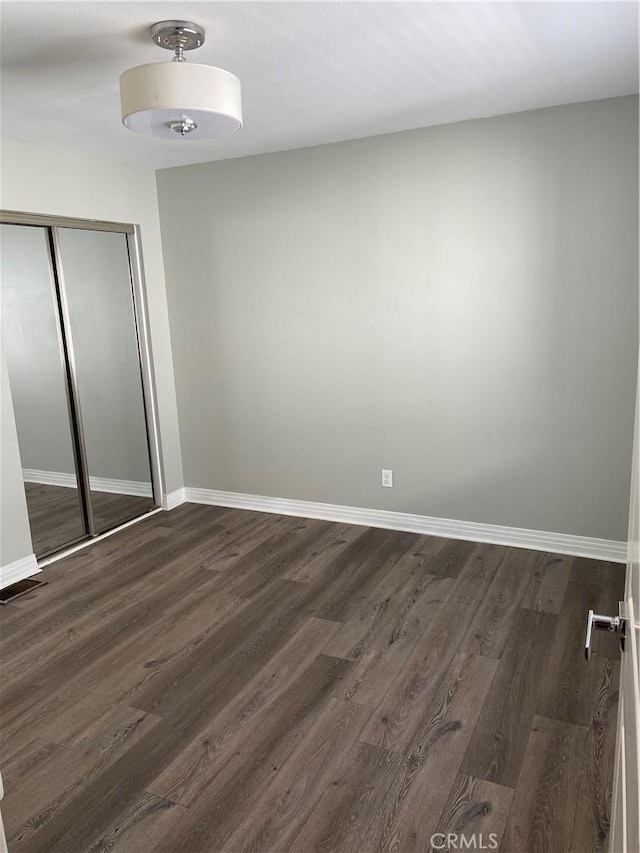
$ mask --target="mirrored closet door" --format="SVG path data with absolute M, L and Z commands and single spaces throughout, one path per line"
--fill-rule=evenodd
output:
M 151 451 L 153 428 L 150 416 L 150 381 L 145 379 L 142 339 L 144 332 L 140 290 L 136 295 L 137 249 L 133 227 L 91 223 L 67 220 L 54 225 L 38 224 L 41 217 L 33 217 L 34 224 L 17 223 L 4 213 L 0 227 L 0 281 L 2 300 L 2 337 L 11 386 L 33 545 L 37 557 L 44 557 L 144 514 L 159 504 L 158 465 Z

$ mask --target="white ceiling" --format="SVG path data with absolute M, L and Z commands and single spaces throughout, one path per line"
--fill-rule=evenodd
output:
M 307 146 L 442 123 L 638 92 L 638 5 L 634 2 L 557 3 L 485 2 L 130 2 L 35 2 L 3 0 L 1 11 L 2 129 L 4 136 L 57 146 L 68 146 L 158 168 Z M 171 18 L 194 20 L 207 28 L 205 47 L 190 55 L 195 61 L 218 65 L 238 75 L 242 84 L 245 129 L 228 139 L 210 141 L 148 139 L 126 129 L 120 124 L 118 76 L 130 66 L 171 58 L 148 39 L 148 27 L 155 22 Z

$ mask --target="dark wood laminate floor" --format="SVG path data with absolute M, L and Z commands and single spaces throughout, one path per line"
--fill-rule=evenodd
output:
M 152 517 L 46 569 L 48 585 L 0 610 L 2 627 L 1 764 L 6 793 L 2 808 L 11 853 L 286 851 L 397 851 L 430 851 L 433 833 L 481 834 L 505 853 L 607 850 L 614 750 L 619 658 L 613 637 L 597 636 L 597 653 L 588 664 L 581 655 L 586 609 L 610 612 L 623 591 L 623 567 L 578 558 L 237 510 L 187 505 Z
M 77 489 L 36 483 L 24 483 L 29 518 L 34 552 L 39 555 L 61 548 L 66 544 L 83 536 L 85 531 L 79 493 Z M 97 532 L 103 532 L 153 509 L 153 498 L 100 492 L 91 490 L 91 499 Z

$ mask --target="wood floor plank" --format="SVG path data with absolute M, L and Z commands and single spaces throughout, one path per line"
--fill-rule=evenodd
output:
M 574 558 L 569 556 L 549 553 L 539 554 L 534 566 L 532 575 L 521 604 L 522 607 L 558 614 L 561 610 Z
M 435 853 L 444 846 L 448 846 L 446 839 L 453 837 L 458 848 L 473 844 L 482 849 L 498 849 L 504 832 L 513 795 L 512 789 L 466 775 L 461 773 L 456 780 L 435 831 L 433 843 L 429 847 L 429 853 Z
M 386 793 L 404 760 L 402 756 L 362 743 L 356 743 L 345 764 L 336 772 L 306 821 L 290 843 L 289 848 L 293 853 L 330 853 L 337 850 L 352 851 L 363 850 L 362 843 L 363 836 L 382 805 Z
M 36 740 L 41 740 L 37 732 L 27 725 L 14 730 L 9 737 L 4 732 L 4 736 L 0 737 L 0 772 L 4 768 L 6 764 Z M 0 715 L 0 735 L 3 735 L 2 726 L 2 719 Z
M 367 528 L 359 525 L 350 525 L 333 523 L 328 529 L 328 535 L 322 543 L 321 548 L 306 555 L 302 560 L 298 558 L 291 561 L 291 565 L 286 566 L 281 578 L 306 583 L 310 583 L 318 579 L 325 569 L 335 558 L 339 554 L 367 532 Z
M 211 780 L 252 734 L 253 728 L 261 726 L 261 721 L 318 656 L 321 649 L 340 626 L 334 623 L 310 617 L 269 662 L 211 722 L 148 787 L 152 793 L 183 805 L 188 806 L 198 794 Z
M 249 598 L 258 593 L 273 581 L 285 576 L 291 565 L 300 566 L 321 562 L 323 557 L 330 561 L 335 554 L 340 552 L 340 547 L 349 544 L 342 541 L 342 537 L 337 537 L 332 522 L 306 520 L 303 533 L 300 527 L 295 528 L 296 535 L 289 544 L 284 544 L 281 537 L 275 538 L 275 547 L 269 559 L 258 566 L 253 567 L 239 582 L 232 582 L 230 590 L 243 597 Z
M 385 630 L 385 624 L 389 621 L 395 624 L 397 634 L 401 629 L 404 615 L 409 614 L 415 603 L 425 591 L 433 587 L 437 577 L 427 571 L 429 558 L 412 548 L 389 569 L 367 598 L 360 603 L 327 648 L 326 653 L 356 661 L 361 658 L 378 635 Z M 453 580 L 449 579 L 449 584 L 441 582 L 434 585 L 438 589 L 443 590 L 449 587 Z
M 523 838 L 533 851 L 601 852 L 607 847 L 619 662 L 614 638 L 597 634 L 593 659 L 581 669 L 586 608 L 614 613 L 624 574 L 621 566 L 412 534 L 202 505 L 187 505 L 157 514 L 44 569 L 47 585 L 0 610 L 0 735 L 6 795 L 2 805 L 12 853 L 235 853 L 235 849 L 344 853 L 426 851 L 435 830 L 486 834 L 503 825 L 511 788 L 515 787 L 502 851 L 516 853 Z M 577 767 L 578 786 L 564 778 Z
M 201 850 L 223 849 L 223 842 L 252 812 L 257 799 L 314 723 L 320 712 L 340 689 L 340 685 L 352 663 L 320 654 L 301 677 L 290 686 L 279 702 L 274 703 L 260 720 L 260 725 L 236 752 L 232 761 L 224 764 L 181 818 L 168 833 L 159 850 L 189 853 Z M 202 730 L 202 720 L 206 718 L 206 710 L 193 708 L 190 719 L 182 719 L 179 739 L 177 744 L 152 736 L 101 780 L 91 793 L 94 798 L 110 798 L 111 811 L 118 811 L 134 801 L 137 792 L 152 781 L 191 738 L 193 732 Z M 84 837 L 88 829 L 81 825 L 71 840 Z M 43 846 L 29 853 L 45 853 L 47 847 Z M 83 814 L 81 818 L 90 824 L 92 818 Z M 100 809 L 94 811 L 96 820 Z
M 606 658 L 619 659 L 618 638 L 605 632 L 595 632 L 593 643 L 594 655 L 590 661 L 585 660 L 584 649 L 587 615 L 590 608 L 604 614 L 617 612 L 616 586 L 603 588 L 599 585 L 570 581 L 567 586 L 566 603 L 558 617 L 558 624 L 551 649 L 548 670 L 548 677 L 541 681 L 535 711 L 542 716 L 586 726 L 590 722 L 594 695 L 597 691 L 600 676 L 598 659 Z
M 241 851 L 257 851 L 286 850 L 306 820 L 335 773 L 341 769 L 337 756 L 347 757 L 369 713 L 363 706 L 333 698 L 328 706 L 320 713 L 315 724 L 298 746 L 257 801 L 251 814 L 225 842 L 226 848 Z
M 38 822 L 38 815 L 45 810 L 48 805 L 57 800 L 77 781 L 82 772 L 82 768 L 78 769 L 78 758 L 72 752 L 56 744 L 35 738 L 3 765 L 2 772 L 5 795 L 2 804 L 2 814 L 7 839 L 12 851 L 24 841 L 28 841 L 32 831 L 31 826 Z
M 101 606 L 108 608 L 113 607 L 117 584 L 123 577 L 116 567 L 123 564 L 120 547 L 127 553 L 127 566 L 129 570 L 123 580 L 128 583 L 136 576 L 137 564 L 141 562 L 146 565 L 154 554 L 161 554 L 170 546 L 166 535 L 145 529 L 135 537 L 128 531 L 124 531 L 46 568 L 45 578 L 49 583 L 19 600 L 21 613 L 28 608 L 32 615 L 31 636 L 45 638 L 75 625 L 75 620 L 82 614 L 89 614 Z M 25 638 L 26 627 L 23 622 L 14 630 L 3 632 L 5 653 L 12 658 L 32 645 Z M 119 544 L 113 545 L 110 552 L 105 550 L 104 562 L 91 553 L 85 557 L 85 552 L 104 545 L 117 536 Z M 0 624 L 4 623 L 4 607 L 0 612 Z M 39 607 L 31 607 L 37 600 Z
M 479 713 L 488 693 L 497 664 L 497 660 L 460 653 L 456 656 L 450 676 L 442 686 L 436 697 L 419 746 L 404 758 L 402 767 L 396 774 L 362 842 L 361 850 L 390 851 L 415 851 L 428 849 L 431 836 L 435 831 L 463 759 Z
M 371 625 L 361 626 L 362 634 L 350 647 L 346 644 L 346 658 L 357 661 L 345 691 L 344 698 L 374 707 L 378 706 L 440 608 L 449 593 L 454 580 L 448 577 L 434 577 L 429 575 L 407 584 L 393 597 L 392 602 L 376 620 L 377 612 L 373 609 Z M 345 652 L 345 647 L 339 648 L 331 642 L 326 651 L 335 654 L 337 650 Z
M 615 747 L 617 727 L 617 712 L 620 663 L 601 658 L 598 662 L 600 678 L 590 723 L 587 728 L 585 748 L 581 760 L 579 799 L 574 822 L 570 849 L 577 853 L 582 850 L 609 851 Z
M 464 552 L 461 552 L 459 543 L 454 545 L 448 539 L 432 536 L 419 536 L 414 539 L 411 547 L 400 559 L 394 568 L 394 574 L 403 577 L 413 576 L 420 577 L 426 574 L 439 577 L 455 577 L 460 572 L 460 559 L 464 560 Z
M 549 639 L 554 634 L 557 616 L 539 611 L 520 609 L 516 614 L 506 647 L 499 664 L 489 697 L 483 708 L 462 768 L 466 774 L 510 787 L 516 786 L 536 706 L 536 702 L 551 650 Z
M 39 740 L 41 747 L 37 753 L 29 756 L 28 761 L 10 762 L 6 769 L 5 797 L 3 803 L 7 835 L 12 850 L 19 851 L 30 847 L 34 834 L 42 830 L 53 816 L 71 804 L 76 797 L 159 722 L 157 718 L 135 709 L 122 707 L 113 710 L 102 718 L 92 731 L 72 749 Z M 24 802 L 29 801 L 29 812 L 25 811 Z
M 206 532 L 211 529 L 206 519 L 190 527 L 177 542 L 156 533 L 154 529 L 148 534 L 144 528 L 135 535 L 131 533 L 107 554 L 104 564 L 96 566 L 93 557 L 83 555 L 92 549 L 86 549 L 48 568 L 46 575 L 49 582 L 41 591 L 38 599 L 41 604 L 35 620 L 27 629 L 30 635 L 42 639 L 49 638 L 53 647 L 57 647 L 63 634 L 71 628 L 75 631 L 82 630 L 78 618 L 85 615 L 85 624 L 95 627 L 102 616 L 110 620 L 114 611 L 122 608 L 122 601 L 117 600 L 120 592 L 127 601 L 151 594 L 154 587 L 164 583 L 166 577 L 178 574 L 177 567 L 184 569 L 198 564 L 200 555 L 207 552 Z M 6 638 L 4 652 L 14 663 L 24 649 L 31 647 L 32 642 L 25 642 L 24 631 L 13 631 Z M 65 576 L 68 563 L 78 568 L 77 572 Z M 126 552 L 127 558 L 123 559 L 121 548 Z M 123 531 L 112 538 L 119 537 L 128 531 Z
M 137 739 L 159 722 L 160 718 L 134 708 L 120 704 L 112 706 L 102 715 L 66 741 L 65 746 L 84 759 L 91 760 L 104 760 L 130 746 L 133 738 Z
M 134 693 L 131 700 L 134 705 L 162 716 L 172 713 L 177 715 L 190 701 L 207 701 L 211 714 L 220 709 L 259 671 L 281 645 L 287 642 L 307 616 L 300 608 L 307 593 L 307 585 L 277 579 L 268 589 L 248 601 L 193 650 L 187 659 L 182 658 L 166 672 Z
M 478 546 L 474 543 L 462 540 L 439 540 L 434 537 L 421 537 L 416 544 L 412 557 L 424 555 L 428 562 L 428 568 L 425 566 L 429 574 L 440 577 L 457 577 L 463 567 L 476 551 Z
M 539 558 L 534 552 L 510 548 L 506 551 L 486 594 L 480 603 L 463 640 L 461 649 L 487 657 L 501 657 L 504 648 L 513 624 L 514 618 Z
M 160 588 L 151 590 L 144 599 L 121 609 L 119 614 L 111 620 L 106 628 L 99 624 L 90 636 L 90 642 L 85 642 L 78 648 L 72 645 L 41 667 L 13 677 L 10 685 L 2 692 L 3 728 L 10 733 L 15 725 L 24 725 L 28 720 L 32 726 L 46 718 L 60 703 L 84 692 L 91 686 L 98 685 L 103 678 L 104 667 L 113 675 L 119 676 L 121 671 L 113 667 L 113 661 L 121 658 L 128 664 L 133 660 L 130 652 L 136 640 L 144 637 L 149 620 L 158 620 L 157 608 L 160 602 L 165 601 L 167 594 L 187 593 L 200 586 L 199 594 L 190 598 L 201 599 L 207 584 L 214 584 L 217 579 L 204 569 L 175 576 Z M 180 611 L 180 601 L 169 610 Z M 137 614 L 138 619 L 131 619 L 132 611 Z
M 249 518 L 240 516 L 235 510 L 225 507 L 185 503 L 168 512 L 163 512 L 156 515 L 144 522 L 145 527 L 152 524 L 165 531 L 168 529 L 178 535 L 183 535 L 195 526 L 200 526 L 204 524 L 211 533 L 219 534 L 219 532 L 236 526 L 239 521 L 243 524 L 258 524 L 263 513 L 255 513 Z
M 157 601 L 166 597 L 172 607 L 197 587 L 211 585 L 215 575 L 203 570 L 184 568 L 182 578 L 175 570 L 175 564 L 170 564 L 156 571 L 157 584 L 143 584 L 140 588 L 128 589 L 125 600 L 112 600 L 109 606 L 97 606 L 94 613 L 82 603 L 74 614 L 65 613 L 58 626 L 50 625 L 50 629 L 41 636 L 34 637 L 24 650 L 8 655 L 4 670 L 15 690 L 24 677 L 39 683 L 58 680 L 53 671 L 72 662 L 76 673 L 80 667 L 80 657 L 84 665 L 90 665 L 91 652 L 94 656 L 103 648 L 109 648 L 112 634 L 120 635 L 117 625 L 125 625 L 128 633 L 135 633 L 137 627 L 131 624 L 131 615 L 135 612 L 137 625 L 144 621 L 152 623 L 158 620 Z
M 140 798 L 102 830 L 87 849 L 87 853 L 145 853 L 162 847 L 168 830 L 185 811 L 184 807 L 145 792 Z M 64 848 L 60 848 L 61 853 Z
M 228 572 L 237 574 L 237 568 L 243 566 L 245 559 L 250 553 L 273 537 L 289 531 L 303 531 L 308 529 L 303 520 L 284 516 L 265 514 L 259 514 L 258 519 L 250 520 L 242 525 L 221 526 L 221 530 L 214 540 L 208 543 L 208 552 L 198 566 L 222 572 Z
M 371 592 L 381 580 L 410 549 L 414 548 L 419 537 L 410 533 L 395 533 L 387 530 L 369 529 L 334 558 L 311 586 L 306 609 L 309 614 L 332 621 L 345 621 L 351 617 L 359 605 Z
M 586 730 L 580 726 L 536 716 L 533 723 L 517 788 L 515 792 L 500 849 L 506 853 L 522 850 L 528 853 L 567 853 L 572 850 L 571 839 L 580 786 L 580 767 L 585 744 Z
M 294 519 L 293 522 L 274 526 L 273 521 L 267 529 L 270 535 L 266 538 L 262 536 L 257 538 L 249 537 L 250 543 L 243 546 L 237 545 L 237 539 L 231 543 L 231 549 L 220 554 L 219 558 L 210 562 L 209 567 L 214 569 L 223 567 L 226 573 L 226 584 L 225 591 L 233 591 L 247 598 L 258 592 L 272 580 L 277 579 L 282 572 L 282 565 L 289 562 L 284 555 L 289 553 L 296 554 L 312 548 L 315 541 L 330 528 L 330 523 L 311 519 Z M 243 585 L 247 588 L 244 593 L 238 592 Z
M 409 751 L 421 739 L 428 711 L 441 681 L 445 678 L 463 639 L 460 627 L 476 610 L 477 604 L 486 592 L 504 556 L 504 550 L 493 546 L 480 546 L 470 551 L 465 547 L 460 553 L 465 562 L 454 584 L 386 693 L 365 731 L 363 741 L 394 751 Z
M 579 557 L 575 557 L 572 562 L 569 580 L 576 583 L 594 585 L 599 587 L 603 590 L 616 590 L 620 598 L 624 590 L 625 568 L 624 564 L 614 563 L 601 560 Z
M 193 650 L 215 631 L 220 624 L 242 604 L 241 600 L 223 596 L 217 597 L 215 607 L 211 607 L 207 600 L 207 586 L 196 588 L 173 607 L 167 608 L 162 618 L 136 637 L 135 646 L 129 645 L 124 649 L 119 645 L 98 660 L 91 669 L 66 680 L 62 688 L 52 694 L 53 703 L 49 702 L 44 713 L 41 709 L 31 725 L 42 737 L 63 744 L 71 744 L 103 712 L 115 704 L 134 704 L 133 699 L 165 674 L 182 659 L 188 658 Z

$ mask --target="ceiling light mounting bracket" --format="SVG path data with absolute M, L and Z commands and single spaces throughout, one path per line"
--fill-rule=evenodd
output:
M 151 37 L 155 44 L 162 48 L 174 51 L 175 55 L 174 61 L 185 62 L 184 52 L 201 47 L 205 40 L 205 31 L 203 27 L 192 22 L 177 20 L 169 20 L 154 24 L 150 29 Z

